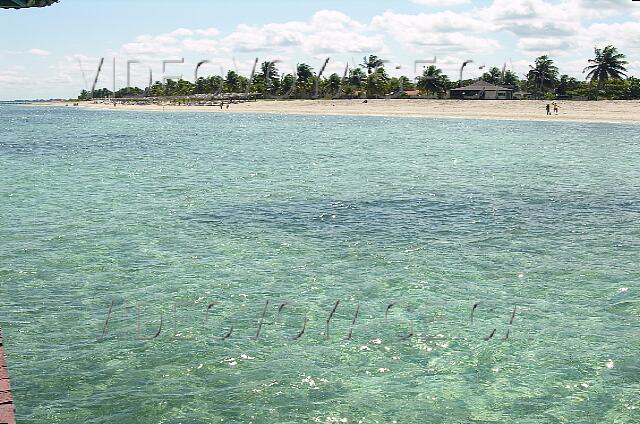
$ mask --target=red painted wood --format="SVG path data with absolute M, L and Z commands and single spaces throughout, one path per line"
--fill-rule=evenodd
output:
M 2 335 L 2 331 L 0 328 L 0 424 L 15 424 L 15 408 L 12 395 L 10 389 L 10 382 L 8 372 L 6 365 L 3 342 Z
M 4 405 L 0 404 L 0 424 L 16 424 L 14 415 L 13 404 L 8 404 Z
M 0 392 L 0 404 L 5 404 L 14 402 L 12 397 L 11 392 L 7 391 L 3 392 Z

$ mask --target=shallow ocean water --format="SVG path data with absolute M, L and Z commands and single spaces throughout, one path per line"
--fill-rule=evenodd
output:
M 297 423 L 301 422 L 558 423 L 640 423 L 640 131 L 637 125 L 432 119 L 97 111 L 0 106 L 0 312 L 19 423 Z

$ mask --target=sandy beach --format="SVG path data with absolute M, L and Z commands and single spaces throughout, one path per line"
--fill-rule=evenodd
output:
M 545 101 L 481 101 L 394 99 L 392 100 L 369 100 L 366 104 L 359 100 L 295 100 L 277 101 L 261 100 L 253 102 L 231 104 L 228 110 L 213 106 L 197 106 L 127 105 L 119 104 L 115 107 L 109 103 L 80 102 L 78 108 L 103 109 L 118 111 L 172 111 L 226 113 L 232 112 L 317 115 L 389 116 L 387 117 L 443 117 L 473 119 L 596 122 L 617 123 L 640 123 L 640 101 L 559 101 L 559 115 L 546 116 Z M 73 103 L 65 102 L 38 103 L 42 106 L 66 106 L 73 107 Z

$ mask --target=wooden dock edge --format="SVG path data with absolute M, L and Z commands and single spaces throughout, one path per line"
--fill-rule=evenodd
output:
M 0 424 L 15 424 L 15 407 L 11 393 L 9 376 L 5 357 L 2 333 L 2 329 L 0 327 Z

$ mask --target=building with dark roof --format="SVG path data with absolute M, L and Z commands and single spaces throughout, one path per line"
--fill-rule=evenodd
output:
M 513 99 L 513 94 L 514 90 L 512 89 L 495 85 L 482 80 L 478 80 L 470 85 L 450 90 L 450 98 L 455 99 L 502 100 L 509 100 Z

